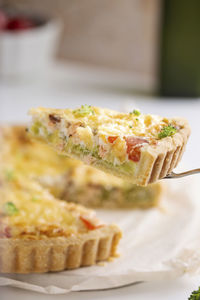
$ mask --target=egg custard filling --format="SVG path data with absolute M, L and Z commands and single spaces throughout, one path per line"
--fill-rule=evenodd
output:
M 136 184 L 145 185 L 163 177 L 176 166 L 181 157 L 190 132 L 188 123 L 184 119 L 176 118 L 169 119 L 158 116 L 141 114 L 137 109 L 129 113 L 122 113 L 110 110 L 84 105 L 77 109 L 49 109 L 41 108 L 31 109 L 32 122 L 29 128 L 30 133 L 34 136 L 44 140 L 60 153 L 81 160 L 85 163 L 101 169 L 116 176 L 119 176 Z

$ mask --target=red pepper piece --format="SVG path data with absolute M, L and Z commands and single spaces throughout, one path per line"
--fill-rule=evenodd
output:
M 119 137 L 117 136 L 109 136 L 108 139 L 109 142 L 112 143 Z
M 93 224 L 87 219 L 82 216 L 80 216 L 81 221 L 82 221 L 89 231 L 90 230 L 94 230 L 99 228 L 103 226 L 104 225 L 95 225 Z
M 136 162 L 140 161 L 141 151 L 142 144 L 147 143 L 148 143 L 148 141 L 142 138 L 131 136 L 127 137 L 125 137 L 126 142 L 127 146 L 127 150 L 128 158 L 133 161 Z

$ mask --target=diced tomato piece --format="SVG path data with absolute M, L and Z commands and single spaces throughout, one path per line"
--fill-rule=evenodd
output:
M 108 139 L 109 142 L 112 143 L 119 137 L 117 136 L 109 136 Z
M 148 141 L 142 138 L 131 136 L 127 137 L 125 137 L 126 142 L 127 146 L 127 150 L 128 158 L 133 161 L 136 162 L 140 161 L 141 151 L 142 144 L 147 143 L 148 143 Z
M 87 219 L 82 216 L 80 216 L 81 221 L 84 223 L 88 230 L 94 230 L 99 228 L 103 226 L 104 225 L 95 225 L 93 224 Z
M 141 152 L 140 150 L 141 146 L 137 146 L 139 147 L 136 147 L 129 152 L 128 155 L 129 159 L 135 162 L 138 162 L 140 160 Z

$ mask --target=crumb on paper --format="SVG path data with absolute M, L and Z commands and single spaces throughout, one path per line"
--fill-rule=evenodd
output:
M 102 267 L 106 266 L 106 262 L 98 262 L 97 264 L 98 266 L 102 266 Z
M 102 262 L 98 262 L 97 265 L 100 266 L 106 266 L 108 262 L 113 262 L 115 259 L 120 257 L 121 255 L 118 253 L 116 253 L 116 254 L 108 258 L 107 261 Z
M 114 258 L 118 258 L 122 255 L 120 253 L 116 253 L 113 257 Z
M 115 259 L 120 257 L 121 255 L 118 253 L 115 254 L 115 255 L 108 258 L 108 259 L 109 262 L 113 262 Z

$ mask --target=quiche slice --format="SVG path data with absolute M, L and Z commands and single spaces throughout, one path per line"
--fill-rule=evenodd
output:
M 107 260 L 110 256 L 115 256 L 117 245 L 121 237 L 121 233 L 117 226 L 104 224 L 97 219 L 93 211 L 86 209 L 81 206 L 54 198 L 48 191 L 44 189 L 37 183 L 24 177 L 9 169 L 5 165 L 1 168 L 0 181 L 0 272 L 5 273 L 30 273 L 39 272 L 58 271 L 92 265 L 99 261 Z
M 14 168 L 16 172 L 28 177 L 39 182 L 43 187 L 47 188 L 54 196 L 70 202 L 78 203 L 88 207 L 97 208 L 139 208 L 146 209 L 157 205 L 160 199 L 162 192 L 162 187 L 160 182 L 144 187 L 138 186 L 92 167 L 85 165 L 81 162 L 67 157 L 59 155 L 45 143 L 41 142 L 36 139 L 31 139 L 30 135 L 25 130 L 25 126 L 5 126 L 0 128 L 0 143 L 4 149 L 4 158 L 7 164 L 9 163 L 11 169 Z
M 145 187 L 136 185 L 117 177 L 81 163 L 70 169 L 70 171 L 66 177 L 66 185 L 62 197 L 68 201 L 81 204 L 87 207 L 94 208 L 98 208 L 115 209 L 119 208 L 124 209 L 133 209 L 135 208 L 146 209 L 157 206 L 161 197 L 163 190 L 162 184 L 159 182 L 149 185 Z
M 104 171 L 123 178 L 139 185 L 146 185 L 164 177 L 176 167 L 181 158 L 190 133 L 190 129 L 187 121 L 181 118 L 173 118 L 169 119 L 153 115 L 145 115 L 136 110 L 130 113 L 122 113 L 110 110 L 85 105 L 77 109 L 55 109 L 41 108 L 31 109 L 32 121 L 29 130 L 32 135 L 46 141 L 57 151 L 70 157 L 75 158 Z

